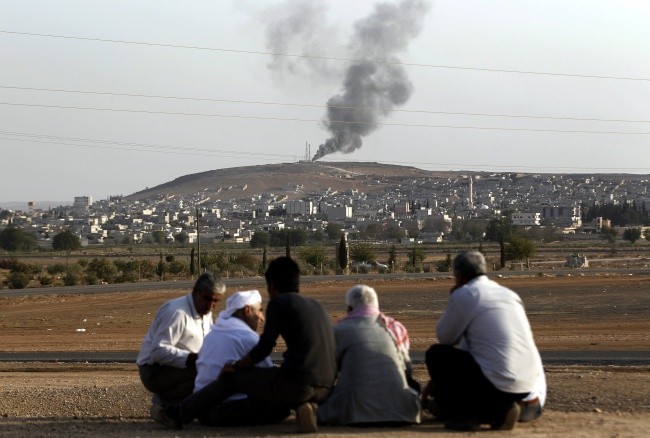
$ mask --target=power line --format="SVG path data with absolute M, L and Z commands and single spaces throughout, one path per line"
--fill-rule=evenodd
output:
M 595 118 L 562 117 L 556 116 L 539 116 L 483 113 L 455 112 L 444 111 L 422 110 L 396 109 L 380 107 L 363 107 L 332 105 L 324 105 L 258 101 L 238 100 L 173 96 L 120 93 L 78 90 L 38 88 L 30 87 L 6 86 L 0 85 L 0 89 L 9 89 L 33 91 L 38 91 L 109 96 L 129 97 L 191 101 L 223 103 L 249 104 L 262 105 L 295 107 L 310 108 L 317 108 L 321 109 L 326 108 L 349 109 L 365 111 L 385 111 L 411 113 L 473 116 L 511 118 L 581 121 L 610 122 L 635 123 L 650 123 L 650 120 L 603 119 Z
M 372 160 L 380 164 L 392 164 L 417 166 L 419 169 L 423 166 L 457 166 L 461 168 L 484 168 L 519 169 L 542 170 L 540 169 L 573 170 L 616 171 L 631 171 L 635 170 L 645 172 L 649 171 L 647 167 L 595 167 L 586 168 L 583 166 L 555 166 L 551 167 L 545 166 L 509 165 L 498 165 L 492 164 L 488 165 L 482 164 L 454 163 L 426 162 L 394 161 L 396 160 L 386 161 Z M 318 162 L 325 163 L 334 163 L 343 161 L 349 163 L 364 163 L 365 161 L 338 159 L 335 161 L 330 161 L 319 159 Z
M 293 118 L 271 117 L 237 115 L 173 112 L 141 110 L 107 108 L 85 107 L 53 105 L 31 104 L 20 103 L 0 102 L 0 105 L 58 109 L 86 110 L 95 111 L 120 112 L 165 115 L 224 118 L 254 120 L 283 121 L 318 123 L 322 120 Z M 422 124 L 414 124 L 383 122 L 338 121 L 328 121 L 328 124 L 367 125 L 389 126 L 454 129 L 481 130 L 522 132 L 542 132 L 565 133 L 600 134 L 629 135 L 648 135 L 650 132 L 603 131 L 575 130 L 542 129 L 524 128 L 487 127 L 473 126 L 442 125 Z
M 6 131 L 0 131 L 0 134 L 27 137 L 29 138 L 16 138 L 0 137 L 0 139 L 14 141 L 29 142 L 47 144 L 55 144 L 69 146 L 123 150 L 141 152 L 157 152 L 181 155 L 216 156 L 222 157 L 255 159 L 258 158 L 292 158 L 296 155 L 262 153 L 245 151 L 239 151 L 199 148 L 137 143 L 119 142 L 104 140 L 52 136 L 40 134 L 35 134 Z M 69 143 L 71 141 L 93 143 L 93 145 Z M 51 141 L 53 140 L 63 140 L 61 141 Z M 140 147 L 145 149 L 136 149 Z
M 0 131 L 0 135 L 9 135 L 29 138 L 16 138 L 0 137 L 1 140 L 28 142 L 43 144 L 51 144 L 68 146 L 117 150 L 152 153 L 162 153 L 180 155 L 254 159 L 251 155 L 258 155 L 260 159 L 275 158 L 295 158 L 295 155 L 283 154 L 275 154 L 252 152 L 175 146 L 145 143 L 121 142 L 106 140 L 71 137 L 54 136 L 43 134 L 8 131 Z M 460 163 L 427 162 L 419 161 L 415 162 L 390 160 L 392 161 L 375 161 L 382 164 L 394 164 L 418 166 L 433 166 L 437 167 L 446 166 L 454 166 L 470 168 L 496 168 L 511 169 L 515 168 L 536 170 L 545 169 L 570 170 L 585 170 L 584 166 L 555 166 L 551 168 L 547 166 L 505 165 L 492 165 Z M 603 171 L 631 171 L 635 170 L 647 172 L 647 167 L 601 167 L 588 169 Z M 319 163 L 327 163 L 344 161 L 351 163 L 358 163 L 362 161 L 340 158 L 335 161 L 318 160 Z M 72 143 L 68 141 L 95 143 L 90 145 Z M 135 147 L 145 147 L 139 150 Z
M 46 34 L 0 30 L 0 33 L 27 36 L 66 39 L 86 41 L 148 46 L 157 47 L 164 47 L 219 52 L 288 57 L 359 63 L 367 63 L 397 65 L 443 69 L 461 70 L 518 74 L 584 78 L 638 81 L 650 81 L 650 78 L 591 75 L 562 73 L 545 72 L 522 70 L 496 69 L 489 68 L 454 66 L 433 64 L 417 63 L 410 63 L 388 60 L 319 56 L 313 55 L 282 53 L 247 50 L 229 49 L 210 47 L 169 44 L 136 41 L 94 38 L 65 35 Z
M 508 165 L 480 164 L 458 163 L 395 161 L 396 160 L 386 161 L 375 160 L 375 162 L 382 164 L 389 164 L 410 165 L 419 167 L 426 166 L 444 167 L 445 166 L 457 166 L 461 168 L 480 169 L 522 169 L 537 170 L 546 169 L 547 173 L 550 169 L 559 170 L 577 170 L 584 171 L 588 170 L 597 171 L 638 171 L 647 172 L 647 168 L 643 167 L 618 167 L 592 168 L 560 166 L 549 167 L 545 166 Z M 18 141 L 42 144 L 49 144 L 78 147 L 97 148 L 113 150 L 117 150 L 152 153 L 161 153 L 177 155 L 231 158 L 255 160 L 255 157 L 250 157 L 251 153 L 241 153 L 245 156 L 238 156 L 220 155 L 212 153 L 193 153 L 184 151 L 164 150 L 138 149 L 126 147 L 106 145 L 87 145 L 71 143 L 52 141 L 37 140 L 29 138 L 25 139 L 0 137 L 0 140 Z M 337 159 L 337 161 L 317 160 L 321 163 L 333 163 L 343 161 L 351 163 L 359 163 L 362 161 L 354 160 Z M 292 155 L 286 155 L 286 157 L 295 157 Z M 278 154 L 279 157 L 283 156 Z

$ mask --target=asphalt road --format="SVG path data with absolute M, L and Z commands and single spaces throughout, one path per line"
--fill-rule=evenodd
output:
M 0 299 L 4 297 L 16 297 L 54 295 L 85 294 L 95 294 L 117 292 L 150 291 L 165 289 L 190 291 L 193 285 L 193 281 L 175 281 L 128 283 L 35 288 L 0 290 Z M 390 273 L 380 274 L 376 273 L 362 274 L 353 273 L 344 277 L 340 275 L 301 276 L 301 283 L 311 283 L 335 281 L 355 281 L 360 283 L 379 279 L 435 278 L 439 279 L 452 278 L 452 273 L 447 273 L 435 272 L 431 273 Z M 545 275 L 567 276 L 574 275 L 590 275 L 610 273 L 629 275 L 650 275 L 650 269 L 599 269 L 553 270 L 547 270 L 543 271 Z M 229 288 L 236 288 L 240 286 L 255 286 L 261 290 L 265 288 L 265 279 L 261 277 L 254 277 L 231 279 L 223 279 Z M 506 270 L 488 273 L 488 276 L 495 278 L 519 277 L 524 276 L 536 277 L 540 271 L 533 270 L 528 271 Z
M 553 351 L 549 350 L 540 352 L 545 365 L 569 365 L 602 366 L 612 365 L 621 366 L 645 366 L 650 365 L 650 351 L 569 351 L 565 350 Z M 94 351 L 92 352 L 0 352 L 0 362 L 51 362 L 74 363 L 135 363 L 138 351 Z M 414 364 L 424 364 L 424 351 L 412 351 L 411 356 Z M 281 359 L 281 353 L 273 354 L 273 359 L 277 364 Z

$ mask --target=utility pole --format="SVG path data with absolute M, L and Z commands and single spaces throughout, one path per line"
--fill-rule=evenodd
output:
M 200 276 L 201 272 L 201 258 L 200 239 L 200 227 L 199 220 L 200 214 L 199 209 L 200 208 L 196 207 L 196 219 L 197 241 L 197 260 L 199 276 Z

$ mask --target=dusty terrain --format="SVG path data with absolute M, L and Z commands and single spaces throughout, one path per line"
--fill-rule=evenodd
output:
M 0 436 L 106 436 L 232 436 L 289 435 L 296 430 L 292 419 L 278 426 L 261 428 L 207 429 L 194 425 L 177 434 L 164 430 L 148 418 L 149 395 L 140 385 L 135 364 L 0 363 Z M 500 281 L 518 292 L 524 300 L 540 350 L 650 350 L 650 275 L 574 276 L 504 279 Z M 0 298 L 1 352 L 28 351 L 136 351 L 157 307 L 166 300 L 182 293 L 177 290 L 162 290 L 155 292 L 130 292 L 83 295 Z M 536 423 L 520 425 L 511 435 L 618 436 L 644 436 L 650 427 L 650 366 L 562 366 L 547 366 L 549 390 L 546 412 Z M 403 322 L 409 330 L 413 350 L 424 350 L 435 341 L 434 326 L 445 305 L 451 280 L 374 280 L 368 281 L 378 290 L 382 310 Z M 343 313 L 343 293 L 350 284 L 345 281 L 307 285 L 302 292 L 320 300 L 336 321 Z M 356 434 L 376 436 L 399 436 L 429 432 L 445 435 L 442 425 L 426 418 L 422 425 L 402 430 L 361 430 L 345 428 L 321 428 L 322 435 L 341 436 Z M 416 378 L 426 381 L 426 371 L 418 366 Z M 263 289 L 261 279 L 255 279 L 248 286 Z

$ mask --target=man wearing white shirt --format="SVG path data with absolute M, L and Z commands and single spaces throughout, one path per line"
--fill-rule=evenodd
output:
M 235 292 L 227 299 L 225 310 L 221 311 L 209 334 L 205 338 L 197 362 L 197 376 L 195 381 L 194 392 L 198 391 L 218 378 L 225 364 L 231 364 L 244 357 L 259 341 L 259 336 L 256 332 L 265 319 L 261 304 L 262 298 L 257 290 Z M 223 402 L 213 407 L 198 419 L 202 424 L 213 426 L 234 426 L 277 423 L 285 419 L 290 414 L 289 405 L 256 398 L 240 393 L 233 395 Z M 268 356 L 254 366 L 261 368 L 269 368 L 274 365 Z
M 425 361 L 432 380 L 423 392 L 424 403 L 429 395 L 434 397 L 438 417 L 445 420 L 447 429 L 476 430 L 483 424 L 489 424 L 493 429 L 504 430 L 512 429 L 522 410 L 517 402 L 525 398 L 534 389 L 540 373 L 541 361 L 521 299 L 516 293 L 489 279 L 486 275 L 486 265 L 484 256 L 479 251 L 468 251 L 457 256 L 453 263 L 455 282 L 447 308 L 438 322 L 436 332 L 439 344 L 434 345 L 427 351 Z
M 204 273 L 197 280 L 190 294 L 168 301 L 160 307 L 149 329 L 142 342 L 142 346 L 136 362 L 139 367 L 141 380 L 145 387 L 154 394 L 152 411 L 162 406 L 182 399 L 192 393 L 196 374 L 196 361 L 204 339 L 212 324 L 212 309 L 222 298 L 225 291 L 225 285 L 221 279 L 209 273 Z

